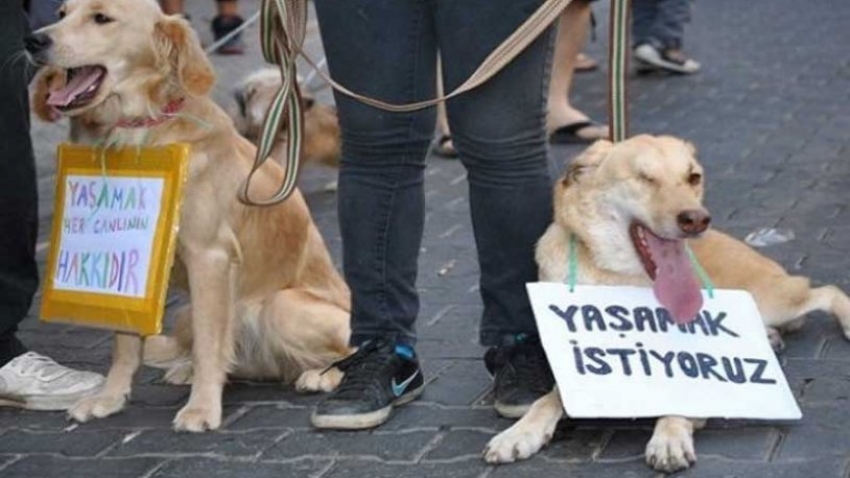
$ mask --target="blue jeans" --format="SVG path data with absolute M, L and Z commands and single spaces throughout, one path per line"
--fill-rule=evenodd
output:
M 676 49 L 682 48 L 684 33 L 684 26 L 690 19 L 691 0 L 632 0 L 632 23 L 633 45 L 649 44 L 659 50 Z
M 468 174 L 471 213 L 480 269 L 480 291 L 484 306 L 479 337 L 483 345 L 500 345 L 520 333 L 537 334 L 524 283 L 538 279 L 533 247 L 552 219 L 551 180 L 545 132 L 546 102 L 553 37 L 551 29 L 524 51 L 517 60 L 484 85 L 447 103 L 447 112 L 453 139 Z M 352 291 L 352 346 L 379 336 L 413 345 L 416 339 L 415 322 L 420 307 L 415 281 L 424 220 L 423 176 L 426 156 L 435 125 L 435 107 L 409 113 L 391 113 L 363 104 L 335 91 L 344 147 L 339 179 L 338 208 L 342 242 L 344 275 Z M 331 76 L 356 92 L 398 104 L 435 97 L 437 52 L 439 48 L 446 91 L 451 91 L 472 73 L 479 63 L 538 7 L 542 0 L 316 0 L 316 6 Z

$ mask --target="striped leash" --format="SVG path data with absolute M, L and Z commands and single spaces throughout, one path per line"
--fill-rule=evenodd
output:
M 340 92 L 375 107 L 394 112 L 408 112 L 428 107 L 476 88 L 488 80 L 509 63 L 554 22 L 572 0 L 547 0 L 510 36 L 485 59 L 467 80 L 447 95 L 430 100 L 401 105 L 388 103 L 352 92 L 334 81 L 320 69 L 302 50 L 306 30 L 307 12 L 306 0 L 263 0 L 261 10 L 261 42 L 264 59 L 279 66 L 283 81 L 269 108 L 262 129 L 254 163 L 240 191 L 239 198 L 245 204 L 259 206 L 270 206 L 285 201 L 295 189 L 303 138 L 303 114 L 295 69 L 295 59 L 300 54 L 330 84 Z M 267 159 L 278 136 L 284 127 L 287 147 L 284 162 L 284 177 L 276 193 L 269 198 L 255 199 L 250 196 L 251 179 Z

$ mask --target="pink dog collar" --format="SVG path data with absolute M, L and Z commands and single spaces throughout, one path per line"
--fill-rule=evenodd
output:
M 159 116 L 151 117 L 139 117 L 121 120 L 117 123 L 117 127 L 126 128 L 149 128 L 163 123 L 173 118 L 173 115 L 182 109 L 184 102 L 184 98 L 178 98 L 167 103 Z

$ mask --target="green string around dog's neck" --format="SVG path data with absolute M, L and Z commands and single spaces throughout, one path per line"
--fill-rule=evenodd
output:
M 578 261 L 575 259 L 577 254 L 577 241 L 574 234 L 570 234 L 569 242 L 568 263 L 568 273 L 567 282 L 570 293 L 574 292 L 575 287 L 577 280 L 577 275 Z M 685 242 L 685 249 L 688 255 L 689 260 L 702 285 L 703 289 L 707 291 L 709 298 L 714 298 L 714 286 L 707 273 L 698 261 L 695 255 L 688 244 Z
M 692 266 L 702 284 L 703 288 L 707 291 L 709 298 L 714 298 L 714 286 L 710 278 L 705 270 L 698 261 L 689 244 L 685 243 L 685 249 Z

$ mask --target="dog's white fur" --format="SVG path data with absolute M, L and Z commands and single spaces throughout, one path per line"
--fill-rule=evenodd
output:
M 684 141 L 671 137 L 638 136 L 615 145 L 607 141 L 598 141 L 575 160 L 566 175 L 555 188 L 555 220 L 539 242 L 536 253 L 541 281 L 564 282 L 567 274 L 568 238 L 572 233 L 577 239 L 578 284 L 651 285 L 628 234 L 629 225 L 636 220 L 659 236 L 670 239 L 683 238 L 676 225 L 676 217 L 679 211 L 701 209 L 703 192 L 702 169 L 696 160 L 694 148 Z M 850 339 L 850 299 L 834 285 L 811 289 L 807 278 L 788 276 L 781 266 L 730 236 L 709 229 L 700 238 L 687 239 L 700 262 L 718 287 L 749 290 L 753 295 L 770 334 L 778 338 L 778 329 L 799 328 L 805 313 L 824 309 L 838 317 L 845 335 Z M 522 419 L 490 441 L 484 453 L 489 463 L 506 463 L 530 457 L 550 441 L 557 422 L 563 416 L 563 407 L 556 389 L 535 402 Z M 704 425 L 704 420 L 669 416 L 659 418 L 646 449 L 646 463 L 660 471 L 670 472 L 689 467 L 696 459 L 692 433 Z
M 237 200 L 237 193 L 253 162 L 255 147 L 238 134 L 229 116 L 207 96 L 216 78 L 193 30 L 183 18 L 164 16 L 154 0 L 69 0 L 62 8 L 64 19 L 40 31 L 52 39 L 51 47 L 39 55 L 48 66 L 38 81 L 33 99 L 35 112 L 49 120 L 54 112 L 45 102 L 48 91 L 64 86 L 65 69 L 94 64 L 103 66 L 108 72 L 93 101 L 64 112 L 72 118 L 72 140 L 90 144 L 108 137 L 128 146 L 142 143 L 152 146 L 178 142 L 190 143 L 189 173 L 183 199 L 173 284 L 190 292 L 191 304 L 179 312 L 174 336 L 143 339 L 133 334 L 116 333 L 113 362 L 103 390 L 75 405 L 68 413 L 79 422 L 109 415 L 122 409 L 131 390 L 132 378 L 144 355 L 145 362 L 168 369 L 167 381 L 192 384 L 190 398 L 174 419 L 175 429 L 196 432 L 220 427 L 222 416 L 222 393 L 228 374 L 240 377 L 294 381 L 300 390 L 331 390 L 343 376 L 336 370 L 320 375 L 320 371 L 348 353 L 350 293 L 335 268 L 301 194 L 296 191 L 285 203 L 265 208 L 246 207 Z M 269 197 L 282 179 L 283 170 L 271 160 L 260 169 L 250 190 L 251 197 Z M 167 103 L 180 97 L 185 101 L 178 117 L 148 128 L 119 127 L 120 120 L 158 115 Z

